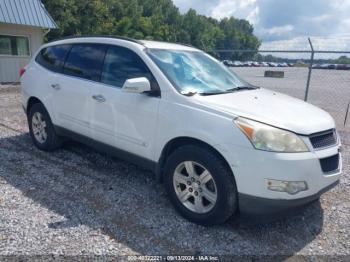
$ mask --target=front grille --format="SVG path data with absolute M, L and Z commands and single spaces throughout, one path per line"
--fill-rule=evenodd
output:
M 336 144 L 337 142 L 337 136 L 335 130 L 330 130 L 328 131 L 316 134 L 310 136 L 310 141 L 314 149 L 317 149 L 332 146 Z
M 320 160 L 321 168 L 324 173 L 328 173 L 333 172 L 338 170 L 339 166 L 339 154 L 335 155 L 333 155 L 333 156 L 321 159 Z

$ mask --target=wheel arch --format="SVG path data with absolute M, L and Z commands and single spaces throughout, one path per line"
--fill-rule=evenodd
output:
M 196 138 L 184 136 L 174 138 L 167 142 L 165 146 L 163 148 L 161 154 L 159 158 L 158 163 L 156 170 L 156 172 L 157 180 L 161 182 L 163 181 L 163 172 L 166 161 L 169 156 L 178 148 L 182 146 L 189 145 L 195 145 L 208 149 L 218 156 L 225 164 L 230 172 L 231 172 L 233 179 L 235 179 L 232 171 L 228 162 L 222 154 L 213 146 L 209 144 L 208 143 Z
M 26 114 L 28 115 L 32 106 L 35 104 L 40 103 L 46 108 L 42 101 L 38 98 L 34 96 L 31 96 L 28 100 L 26 108 Z

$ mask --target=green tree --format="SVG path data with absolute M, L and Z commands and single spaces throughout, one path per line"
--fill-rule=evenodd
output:
M 257 50 L 260 44 L 259 40 L 253 33 L 253 26 L 246 20 L 232 18 L 226 18 L 219 21 L 218 20 L 197 14 L 195 10 L 189 10 L 186 14 L 181 14 L 178 9 L 171 0 L 90 0 L 86 1 L 76 0 L 42 0 L 46 8 L 57 23 L 59 28 L 50 32 L 47 36 L 47 40 L 55 39 L 66 36 L 75 35 L 89 35 L 102 34 L 126 36 L 138 39 L 148 39 L 178 42 L 189 44 L 208 51 L 212 51 L 216 49 L 250 49 Z M 245 58 L 250 55 L 246 53 L 238 54 L 232 54 L 226 53 L 221 55 L 222 58 Z
M 350 64 L 350 58 L 346 56 L 341 56 L 337 59 L 333 60 L 333 63 L 340 64 Z

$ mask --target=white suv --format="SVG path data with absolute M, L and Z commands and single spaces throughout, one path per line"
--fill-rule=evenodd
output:
M 60 146 L 63 137 L 72 138 L 122 158 L 129 159 L 154 171 L 159 180 L 163 181 L 171 201 L 179 212 L 188 219 L 199 224 L 208 225 L 222 223 L 234 214 L 256 216 L 265 215 L 269 216 L 295 209 L 318 199 L 320 194 L 337 184 L 341 171 L 340 143 L 333 120 L 329 114 L 314 106 L 282 94 L 248 84 L 211 56 L 192 47 L 177 44 L 112 37 L 79 37 L 60 40 L 44 45 L 29 64 L 21 71 L 22 93 L 22 103 L 28 118 L 30 134 L 34 143 L 39 149 L 49 151 Z

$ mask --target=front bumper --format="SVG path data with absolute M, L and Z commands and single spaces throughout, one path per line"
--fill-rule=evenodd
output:
M 321 190 L 315 194 L 302 198 L 288 200 L 284 199 L 270 199 L 258 197 L 250 195 L 243 194 L 239 194 L 239 213 L 241 219 L 244 219 L 244 221 L 256 221 L 263 222 L 270 221 L 281 218 L 298 213 L 300 211 L 306 206 L 311 203 L 317 201 L 321 195 L 336 186 L 339 183 L 339 179 Z
M 338 184 L 342 170 L 341 146 L 339 142 L 337 145 L 319 150 L 310 150 L 310 152 L 298 153 L 279 153 L 267 152 L 247 147 L 240 147 L 230 144 L 231 150 L 226 150 L 225 153 L 235 178 L 238 192 L 240 218 L 244 218 L 244 221 L 262 222 L 274 220 L 300 211 L 306 205 L 319 199 L 320 195 Z M 292 181 L 303 181 L 307 183 L 307 190 L 301 191 L 295 194 L 291 194 L 269 190 L 267 184 L 267 180 Z M 338 154 L 338 168 L 326 173 L 321 164 L 321 160 L 329 158 Z
M 342 169 L 342 161 L 339 144 L 335 146 L 321 150 L 302 153 L 279 153 L 267 152 L 244 147 L 236 148 L 232 145 L 233 150 L 226 155 L 226 159 L 230 159 L 229 162 L 236 181 L 237 189 L 240 194 L 254 196 L 254 197 L 271 199 L 291 200 L 305 198 L 317 194 L 318 192 L 339 180 Z M 293 181 L 306 181 L 308 189 L 293 195 L 285 192 L 279 192 L 268 190 L 267 183 L 268 180 Z M 320 160 L 339 154 L 338 163 L 338 168 L 332 171 L 327 173 L 322 170 L 321 164 Z

